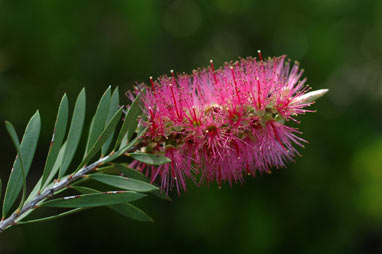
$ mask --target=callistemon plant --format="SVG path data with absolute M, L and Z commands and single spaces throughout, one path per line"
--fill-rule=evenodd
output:
M 296 147 L 302 147 L 306 141 L 300 137 L 301 132 L 287 123 L 298 122 L 297 115 L 313 111 L 306 108 L 325 93 L 326 89 L 310 91 L 297 62 L 293 66 L 282 56 L 263 60 L 259 51 L 259 59 L 249 58 L 227 63 L 216 71 L 211 59 L 210 67 L 196 70 L 191 74 L 175 74 L 172 70 L 170 76 L 163 76 L 154 81 L 150 76 L 150 85 L 139 84 L 134 92 L 127 93 L 133 101 L 129 106 L 120 106 L 118 87 L 112 91 L 110 86 L 102 96 L 90 124 L 84 152 L 78 151 L 85 119 L 86 94 L 83 88 L 76 101 L 70 124 L 68 126 L 68 98 L 64 94 L 59 107 L 57 117 L 42 176 L 29 194 L 26 190 L 27 178 L 37 145 L 41 124 L 38 110 L 31 118 L 20 141 L 12 123 L 6 122 L 6 127 L 16 148 L 17 154 L 8 181 L 3 202 L 0 232 L 14 225 L 34 222 L 47 221 L 95 207 L 105 206 L 125 216 L 142 221 L 152 221 L 151 217 L 130 203 L 152 194 L 168 200 L 168 191 L 175 187 L 178 193 L 186 189 L 187 182 L 204 183 L 217 182 L 219 186 L 226 181 L 230 184 L 243 181 L 245 175 L 255 175 L 262 172 L 269 173 L 272 168 L 279 168 L 299 154 Z M 30 214 L 38 208 L 47 209 L 52 207 L 66 210 L 47 217 L 30 218 Z M 77 153 L 83 153 L 82 160 L 76 164 L 72 160 Z M 158 178 L 160 187 L 154 185 Z
M 285 162 L 300 154 L 294 146 L 304 147 L 305 140 L 298 136 L 301 132 L 287 125 L 289 121 L 300 122 L 295 118 L 300 114 L 314 111 L 305 109 L 326 92 L 326 89 L 310 92 L 311 88 L 305 84 L 307 78 L 301 79 L 303 72 L 297 62 L 292 66 L 285 56 L 269 58 L 263 61 L 259 52 L 259 59 L 249 57 L 233 62 L 225 63 L 223 67 L 215 70 L 212 59 L 210 67 L 194 70 L 192 74 L 182 74 L 176 75 L 171 70 L 171 76 L 163 76 L 154 81 L 150 78 L 151 85 L 142 96 L 144 112 L 147 116 L 141 123 L 149 128 L 141 142 L 143 152 L 164 155 L 171 159 L 171 163 L 158 166 L 152 166 L 136 161 L 130 165 L 150 175 L 152 181 L 160 177 L 162 189 L 169 190 L 175 185 L 179 194 L 180 189 L 186 189 L 187 178 L 201 182 L 209 182 L 216 181 L 220 187 L 223 182 L 240 182 L 246 174 L 255 176 L 257 171 L 269 173 L 272 168 L 285 167 Z M 135 92 L 139 95 L 144 85 L 140 85 Z

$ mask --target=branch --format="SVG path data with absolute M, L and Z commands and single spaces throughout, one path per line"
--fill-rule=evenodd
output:
M 109 158 L 109 155 L 102 158 L 88 166 L 83 167 L 79 171 L 72 175 L 67 176 L 62 179 L 51 187 L 47 186 L 43 191 L 29 202 L 25 203 L 21 209 L 17 209 L 12 215 L 5 219 L 0 222 L 0 232 L 2 232 L 9 227 L 17 224 L 16 219 L 25 213 L 32 209 L 37 208 L 39 203 L 45 199 L 50 197 L 56 192 L 63 189 L 72 183 L 85 175 L 99 166 L 103 164 L 103 162 Z

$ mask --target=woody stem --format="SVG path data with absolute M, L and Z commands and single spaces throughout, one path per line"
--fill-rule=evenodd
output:
M 37 208 L 38 204 L 50 197 L 56 192 L 65 188 L 72 183 L 103 164 L 103 162 L 109 158 L 109 155 L 108 155 L 87 166 L 84 167 L 74 174 L 73 175 L 69 175 L 63 178 L 51 186 L 46 187 L 36 196 L 30 201 L 25 203 L 21 209 L 18 209 L 14 212 L 7 218 L 0 221 L 0 232 L 2 232 L 6 229 L 16 224 L 17 224 L 17 219 L 24 214 L 29 211 Z

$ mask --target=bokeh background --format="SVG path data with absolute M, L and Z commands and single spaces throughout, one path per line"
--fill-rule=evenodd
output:
M 179 72 L 190 72 L 198 66 L 207 66 L 211 57 L 217 65 L 240 56 L 255 56 L 258 48 L 262 50 L 264 56 L 287 54 L 291 59 L 300 61 L 310 85 L 315 89 L 329 88 L 331 92 L 312 107 L 318 111 L 300 118 L 304 138 L 310 141 L 295 164 L 290 163 L 287 169 L 274 170 L 271 175 L 248 179 L 244 185 L 225 186 L 220 190 L 214 185 L 191 189 L 179 197 L 172 192 L 173 202 L 150 198 L 136 203 L 155 219 L 155 223 L 140 223 L 125 218 L 106 209 L 96 209 L 47 223 L 17 226 L 0 235 L 0 252 L 68 253 L 97 251 L 131 253 L 382 253 L 382 0 L 272 0 L 262 1 L 240 0 L 164 0 L 58 1 L 0 0 L 0 121 L 8 120 L 14 123 L 20 135 L 30 116 L 38 107 L 42 116 L 43 126 L 35 162 L 32 166 L 28 184 L 32 185 L 41 174 L 59 102 L 63 93 L 67 91 L 72 105 L 77 94 L 83 86 L 87 87 L 89 120 L 99 98 L 108 85 L 119 86 L 122 92 L 132 88 L 136 81 L 147 81 L 150 75 L 156 77 L 173 69 Z M 0 130 L 0 177 L 6 182 L 16 152 L 2 124 Z

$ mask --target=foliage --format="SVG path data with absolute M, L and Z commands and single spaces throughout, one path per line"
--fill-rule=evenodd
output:
M 125 107 L 119 105 L 119 95 L 118 88 L 112 89 L 108 87 L 99 102 L 89 128 L 86 146 L 83 157 L 80 163 L 75 164 L 73 159 L 83 134 L 83 127 L 85 122 L 86 102 L 86 96 L 85 89 L 82 89 L 77 98 L 74 108 L 72 118 L 67 135 L 66 134 L 69 110 L 69 105 L 66 93 L 62 98 L 58 111 L 56 122 L 42 176 L 27 198 L 26 191 L 27 177 L 37 146 L 41 124 L 40 115 L 38 111 L 33 115 L 25 129 L 21 144 L 13 126 L 10 122 L 6 122 L 6 127 L 16 148 L 17 154 L 7 185 L 4 197 L 2 213 L 2 220 L 0 224 L 0 232 L 14 225 L 51 220 L 58 218 L 90 208 L 104 206 L 133 219 L 143 221 L 153 221 L 148 215 L 130 203 L 158 190 L 156 186 L 152 185 L 145 176 L 137 172 L 133 174 L 126 164 L 109 164 L 124 154 L 129 157 L 143 161 L 149 161 L 152 165 L 170 162 L 167 158 L 139 152 L 135 153 L 134 146 L 146 128 L 139 128 L 140 100 L 139 95 L 125 113 L 123 124 L 119 124 Z M 71 208 L 69 210 L 50 216 L 34 219 L 28 219 L 28 215 L 39 207 Z M 89 188 L 85 186 L 90 183 L 98 183 L 97 188 Z M 20 204 L 16 208 L 15 203 L 23 189 Z M 74 191 L 79 194 L 73 195 L 67 194 Z M 61 193 L 60 197 L 56 198 L 56 195 Z

